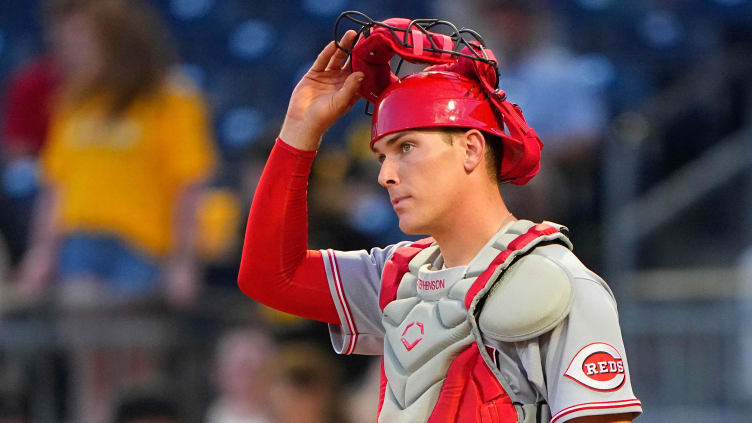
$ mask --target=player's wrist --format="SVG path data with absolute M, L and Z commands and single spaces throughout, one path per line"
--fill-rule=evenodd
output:
M 305 151 L 315 151 L 319 148 L 323 134 L 323 131 L 317 131 L 305 126 L 307 125 L 290 123 L 286 121 L 283 125 L 279 134 L 279 138 L 289 145 L 297 149 Z

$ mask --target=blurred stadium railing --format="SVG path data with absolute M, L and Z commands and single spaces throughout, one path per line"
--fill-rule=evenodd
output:
M 48 304 L 29 307 L 9 306 L 5 304 L 3 317 L 0 321 L 0 380 L 28 396 L 32 422 L 59 422 L 61 415 L 72 414 L 76 382 L 70 366 L 73 351 L 114 351 L 126 356 L 128 351 L 150 351 L 159 361 L 160 374 L 145 381 L 167 389 L 178 400 L 186 422 L 193 423 L 202 422 L 207 405 L 213 394 L 211 375 L 217 338 L 226 330 L 259 320 L 256 307 L 250 307 L 245 298 L 223 289 L 205 291 L 200 306 L 180 312 L 156 303 L 138 306 L 130 305 L 107 305 L 82 311 L 68 312 Z M 104 362 L 99 371 L 111 378 L 115 393 L 132 387 L 118 379 L 124 375 L 126 363 L 109 360 Z
M 689 110 L 728 97 L 728 88 L 740 79 L 746 104 L 752 104 L 752 63 L 746 50 L 732 50 L 710 59 L 685 75 L 641 109 L 626 112 L 615 119 L 605 157 L 606 183 L 606 206 L 603 230 L 607 274 L 620 299 L 620 316 L 636 391 L 644 403 L 646 414 L 639 420 L 645 422 L 748 422 L 752 405 L 752 367 L 749 362 L 752 333 L 749 323 L 752 318 L 752 273 L 744 270 L 750 263 L 739 263 L 739 257 L 752 238 L 752 117 L 747 110 L 740 127 L 712 145 L 700 155 L 657 182 L 645 184 L 641 181 L 651 146 L 660 142 L 667 126 Z

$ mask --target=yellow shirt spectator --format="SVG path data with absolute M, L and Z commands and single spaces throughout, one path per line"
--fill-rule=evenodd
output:
M 108 117 L 103 99 L 75 106 L 61 105 L 52 118 L 48 142 L 42 154 L 42 168 L 45 181 L 59 190 L 61 201 L 61 228 L 64 233 L 78 232 L 101 233 L 122 237 L 138 248 L 157 257 L 164 256 L 171 246 L 176 197 L 182 188 L 205 179 L 213 169 L 216 159 L 210 135 L 206 110 L 196 90 L 184 82 L 170 81 L 157 93 L 139 98 L 117 117 Z

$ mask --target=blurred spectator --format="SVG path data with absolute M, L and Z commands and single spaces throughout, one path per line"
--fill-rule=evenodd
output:
M 63 74 L 61 94 L 53 114 L 48 141 L 42 152 L 43 181 L 47 189 L 40 195 L 33 223 L 31 243 L 20 269 L 20 288 L 25 295 L 33 296 L 40 293 L 56 270 L 62 284 L 60 292 L 65 302 L 92 302 L 138 298 L 154 294 L 161 276 L 169 301 L 184 304 L 195 299 L 197 292 L 197 267 L 194 258 L 194 213 L 201 186 L 213 167 L 214 158 L 205 109 L 195 88 L 184 79 L 169 73 L 173 57 L 166 35 L 150 9 L 142 1 L 105 0 L 86 2 L 57 16 L 59 27 L 55 43 Z
M 206 423 L 266 423 L 270 421 L 267 414 L 268 400 L 268 382 L 265 378 L 265 370 L 274 351 L 273 341 L 270 336 L 258 329 L 237 329 L 226 332 L 219 341 L 216 350 L 214 382 L 218 391 L 218 395 L 209 408 L 206 419 Z
M 583 61 L 569 48 L 558 16 L 546 8 L 542 1 L 507 0 L 481 0 L 479 4 L 483 22 L 490 31 L 482 31 L 500 62 L 500 88 L 505 91 L 511 100 L 522 108 L 526 120 L 536 131 L 545 145 L 540 174 L 524 187 L 506 186 L 502 188 L 507 205 L 516 215 L 538 221 L 544 218 L 566 223 L 580 248 L 580 255 L 587 263 L 597 263 L 598 248 L 589 248 L 594 242 L 589 237 L 597 236 L 598 228 L 595 224 L 597 203 L 597 154 L 609 116 L 601 85 L 584 71 Z
M 312 344 L 302 343 L 292 343 L 282 347 L 280 352 L 276 354 L 270 370 L 272 375 L 270 387 L 270 409 L 274 423 L 310 423 L 347 422 L 340 408 L 343 403 L 340 390 L 341 378 L 340 369 L 331 354 Z
M 61 88 L 53 110 L 48 137 L 40 155 L 44 189 L 39 195 L 32 224 L 30 246 L 19 269 L 19 291 L 28 298 L 36 298 L 56 278 L 56 298 L 66 310 L 81 314 L 88 309 L 107 311 L 112 304 L 128 305 L 155 297 L 162 287 L 169 302 L 183 307 L 192 303 L 198 295 L 198 266 L 195 257 L 195 212 L 203 181 L 209 176 L 215 161 L 206 110 L 196 89 L 183 78 L 170 72 L 174 57 L 167 35 L 151 8 L 143 1 L 101 0 L 74 2 L 71 7 L 55 9 L 55 54 L 61 69 Z M 158 360 L 148 346 L 133 347 L 132 362 L 119 362 L 119 368 L 139 370 L 113 381 L 105 372 L 118 357 L 101 344 L 73 345 L 73 375 L 76 420 L 103 422 L 109 413 L 112 393 L 118 384 L 148 379 L 158 372 Z M 93 319 L 87 315 L 78 320 Z
M 2 133 L 2 163 L 0 163 L 0 206 L 4 212 L 0 216 L 0 232 L 8 249 L 8 257 L 11 265 L 16 265 L 20 260 L 26 247 L 28 235 L 29 217 L 32 210 L 37 186 L 37 154 L 45 138 L 49 116 L 49 107 L 56 82 L 56 76 L 50 59 L 45 57 L 38 59 L 18 71 L 7 84 L 5 98 Z
M 54 53 L 55 47 L 53 41 L 58 27 L 56 18 L 59 10 L 65 9 L 82 0 L 51 0 L 46 3 L 45 18 L 45 52 L 38 56 L 15 71 L 5 82 L 4 86 L 0 136 L 0 142 L 2 158 L 0 165 L 1 174 L 0 206 L 4 212 L 0 215 L 0 230 L 7 246 L 11 264 L 16 265 L 20 260 L 25 250 L 28 239 L 29 217 L 31 213 L 37 188 L 38 155 L 46 138 L 55 93 L 59 84 L 60 70 Z
M 567 45 L 567 32 L 560 27 L 559 16 L 555 14 L 545 0 L 477 0 L 470 9 L 448 1 L 438 2 L 439 15 L 457 16 L 458 21 L 480 23 L 478 28 L 498 59 L 500 71 L 500 88 L 505 91 L 511 101 L 520 105 L 526 120 L 537 132 L 544 144 L 541 171 L 530 183 L 523 187 L 504 185 L 502 189 L 509 208 L 518 216 L 534 220 L 549 219 L 566 223 L 570 228 L 582 222 L 592 222 L 597 199 L 593 196 L 597 186 L 594 177 L 597 153 L 609 115 L 600 83 L 583 71 L 582 61 Z M 572 235 L 576 237 L 586 232 L 574 230 Z M 577 245 L 589 244 L 586 239 Z
M 496 48 L 501 70 L 501 88 L 522 107 L 526 118 L 545 142 L 547 154 L 559 161 L 571 160 L 583 161 L 582 150 L 587 150 L 599 141 L 608 117 L 605 101 L 578 64 L 577 56 L 567 45 L 556 14 L 536 6 L 536 2 L 518 0 L 492 1 L 481 1 L 486 24 L 493 29 L 489 43 Z
M 350 421 L 361 423 L 376 423 L 379 410 L 379 405 L 375 398 L 379 398 L 381 367 L 381 359 L 374 358 L 369 365 L 367 371 L 353 388 L 347 390 L 347 395 L 346 400 L 348 417 Z
M 5 88 L 5 101 L 3 121 L 3 136 L 2 141 L 4 158 L 10 162 L 21 157 L 36 156 L 39 152 L 44 142 L 47 132 L 55 90 L 57 86 L 59 77 L 57 66 L 53 56 L 49 55 L 44 55 L 35 59 L 18 70 L 10 77 Z
M 137 390 L 125 394 L 118 402 L 115 409 L 113 423 L 180 423 L 179 412 L 176 404 L 165 395 L 159 392 L 148 390 Z

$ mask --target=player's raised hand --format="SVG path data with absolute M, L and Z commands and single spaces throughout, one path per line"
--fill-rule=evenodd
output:
M 279 137 L 289 144 L 299 149 L 312 151 L 318 148 L 322 135 L 334 122 L 351 108 L 359 100 L 358 90 L 363 77 L 362 72 L 350 73 L 346 62 L 347 54 L 336 46 L 332 40 L 320 53 L 312 66 L 293 90 L 285 119 Z M 350 30 L 341 38 L 340 45 L 346 49 L 351 49 L 355 41 L 357 32 Z

